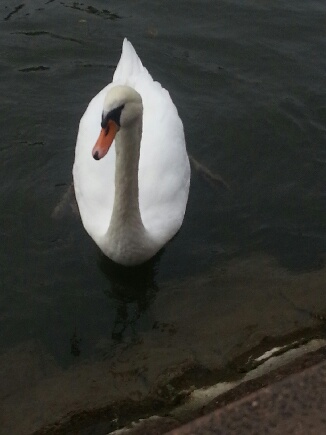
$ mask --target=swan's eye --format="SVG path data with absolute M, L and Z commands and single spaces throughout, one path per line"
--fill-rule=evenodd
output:
M 122 105 L 112 110 L 105 115 L 102 112 L 102 119 L 101 126 L 103 129 L 107 129 L 109 128 L 108 125 L 109 120 L 110 120 L 114 121 L 120 128 L 120 121 L 121 113 L 124 107 L 124 105 Z M 107 135 L 108 131 L 108 129 L 106 132 Z

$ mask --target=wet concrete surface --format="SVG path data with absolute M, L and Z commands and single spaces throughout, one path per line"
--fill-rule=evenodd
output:
M 302 369 L 306 365 L 322 359 L 323 361 L 296 373 L 288 376 L 283 380 L 264 387 L 246 396 L 242 399 L 229 404 L 191 422 L 184 426 L 168 432 L 169 435 L 182 435 L 235 434 L 239 435 L 270 434 L 302 434 L 312 435 L 326 433 L 326 364 L 325 360 L 326 352 L 324 347 L 314 355 L 306 357 L 292 365 L 292 370 Z M 281 377 L 283 373 L 279 372 L 276 377 Z
M 246 382 L 216 398 L 193 414 L 190 422 L 184 425 L 168 416 L 162 417 L 155 416 L 132 425 L 127 428 L 111 432 L 112 435 L 185 435 L 232 434 L 236 435 L 271 434 L 305 434 L 312 435 L 325 433 L 326 427 L 326 395 L 325 391 L 326 375 L 326 345 L 314 352 L 310 352 L 252 381 Z

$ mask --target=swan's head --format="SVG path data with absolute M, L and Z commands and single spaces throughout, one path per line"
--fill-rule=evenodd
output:
M 92 152 L 94 159 L 99 160 L 106 155 L 116 135 L 120 129 L 128 128 L 136 122 L 141 122 L 143 109 L 141 95 L 132 88 L 128 86 L 115 86 L 109 90 L 105 98 L 103 108 L 101 126 L 101 132 Z

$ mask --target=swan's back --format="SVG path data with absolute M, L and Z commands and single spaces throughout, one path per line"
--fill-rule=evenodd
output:
M 114 197 L 115 153 L 114 142 L 108 154 L 101 161 L 95 161 L 92 157 L 91 151 L 99 132 L 104 99 L 107 92 L 111 87 L 118 85 L 127 85 L 133 88 L 141 95 L 143 103 L 143 130 L 141 143 L 139 169 L 139 203 L 142 220 L 146 229 L 164 245 L 178 230 L 182 223 L 188 196 L 190 175 L 189 161 L 186 151 L 183 126 L 169 94 L 159 83 L 154 81 L 142 63 L 130 42 L 125 39 L 123 45 L 122 54 L 111 83 L 93 98 L 81 120 L 77 139 L 74 175 L 76 194 L 84 226 L 95 241 L 107 231 L 112 213 Z M 86 178 L 80 176 L 81 172 L 89 174 Z

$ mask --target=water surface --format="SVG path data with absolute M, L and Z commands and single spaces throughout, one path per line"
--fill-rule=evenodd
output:
M 202 1 L 128 2 L 45 0 L 13 2 L 6 0 L 0 4 L 1 36 L 0 85 L 1 99 L 0 243 L 1 274 L 0 279 L 0 366 L 6 378 L 2 397 L 6 433 L 21 433 L 14 415 L 27 433 L 58 420 L 67 413 L 96 408 L 124 399 L 142 400 L 167 378 L 179 376 L 192 366 L 214 370 L 225 366 L 239 355 L 259 346 L 265 336 L 285 341 L 288 335 L 320 334 L 320 320 L 325 313 L 325 162 L 326 111 L 325 96 L 326 47 L 325 30 L 326 7 L 323 1 Z M 84 230 L 75 209 L 70 187 L 78 122 L 91 98 L 111 80 L 125 35 L 130 40 L 153 77 L 169 90 L 184 123 L 188 151 L 194 161 L 189 202 L 183 227 L 177 236 L 152 263 L 128 274 L 106 262 Z M 40 414 L 36 416 L 31 400 L 39 404 Z M 215 180 L 221 176 L 229 190 Z M 61 385 L 63 393 L 57 394 L 56 385 Z

